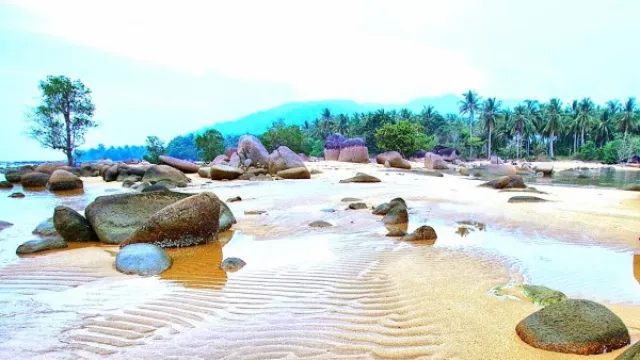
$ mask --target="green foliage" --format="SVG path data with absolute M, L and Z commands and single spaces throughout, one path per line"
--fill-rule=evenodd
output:
M 208 130 L 202 134 L 195 137 L 195 144 L 199 152 L 199 157 L 203 160 L 207 162 L 211 161 L 217 156 L 224 153 L 224 137 L 219 131 L 211 129 L 212 130 Z
M 616 141 L 612 141 L 608 143 L 603 147 L 599 149 L 599 157 L 600 161 L 606 164 L 617 164 L 620 160 L 619 153 L 619 149 L 621 141 L 617 140 Z
M 324 143 L 322 140 L 318 139 L 319 140 L 312 140 L 311 150 L 309 154 L 309 156 L 313 156 L 320 157 L 324 156 Z
M 98 125 L 92 119 L 95 109 L 91 96 L 91 90 L 84 85 L 80 80 L 71 80 L 65 76 L 48 76 L 45 81 L 40 81 L 39 86 L 41 94 L 41 104 L 34 108 L 29 119 L 31 124 L 27 134 L 37 141 L 44 147 L 63 151 L 67 157 L 69 167 L 73 165 L 73 152 L 76 148 L 84 143 L 84 138 L 88 130 Z
M 640 154 L 640 136 L 634 136 L 632 137 L 628 136 L 622 138 L 619 143 L 618 154 L 619 152 L 619 161 L 627 161 L 631 156 L 635 155 Z
M 586 161 L 590 161 L 597 160 L 598 158 L 598 151 L 594 142 L 592 141 L 588 141 L 584 145 L 580 147 L 578 153 L 576 154 L 576 158 L 580 160 Z
M 165 154 L 165 150 L 164 143 L 156 136 L 148 136 L 146 139 L 146 155 L 143 156 L 144 160 L 145 160 L 153 164 L 160 164 L 159 156 Z
M 311 144 L 305 136 L 299 126 L 294 125 L 288 126 L 284 125 L 284 121 L 276 121 L 270 129 L 259 137 L 266 149 L 270 152 L 281 146 L 286 146 L 296 153 L 303 153 L 308 154 L 311 149 Z
M 375 133 L 375 139 L 377 147 L 381 151 L 389 151 L 394 150 L 399 152 L 405 157 L 409 156 L 419 149 L 432 149 L 435 145 L 435 137 L 424 135 L 421 124 L 411 122 L 406 120 L 402 120 L 394 124 L 392 123 L 386 123 L 379 129 Z
M 199 158 L 198 153 L 198 149 L 195 143 L 195 134 L 186 134 L 188 135 L 174 137 L 168 144 L 166 150 L 166 154 L 173 157 L 181 159 L 192 160 L 196 160 Z

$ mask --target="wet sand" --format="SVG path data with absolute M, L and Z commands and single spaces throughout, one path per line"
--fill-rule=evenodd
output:
M 239 221 L 234 231 L 224 234 L 225 242 L 169 251 L 175 260 L 173 268 L 158 277 L 142 278 L 121 275 L 112 268 L 117 246 L 79 247 L 22 258 L 8 258 L 0 272 L 0 316 L 0 352 L 11 358 L 93 358 L 99 356 L 128 359 L 189 358 L 228 359 L 417 359 L 577 359 L 583 357 L 546 352 L 529 347 L 518 339 L 514 330 L 516 323 L 539 307 L 527 301 L 494 296 L 492 288 L 539 280 L 556 284 L 569 295 L 599 300 L 619 315 L 630 329 L 633 342 L 640 340 L 640 241 L 640 194 L 632 192 L 537 185 L 551 203 L 507 204 L 508 198 L 516 194 L 476 187 L 480 183 L 453 175 L 437 178 L 414 172 L 400 172 L 378 166 L 323 162 L 306 164 L 324 172 L 311 180 L 264 182 L 207 182 L 196 177 L 186 192 L 213 191 L 222 199 L 240 195 L 244 201 L 228 204 Z M 440 237 L 434 244 L 405 243 L 386 237 L 380 218 L 365 210 L 347 210 L 343 197 L 355 197 L 372 206 L 401 195 L 408 202 L 412 229 L 423 224 L 434 225 Z M 15 242 L 43 218 L 32 219 L 27 225 L 1 217 L 17 225 L 0 233 L 0 243 Z M 455 222 L 468 219 L 485 222 L 488 230 L 471 232 L 464 239 L 455 233 Z M 379 184 L 338 184 L 338 180 L 353 176 L 359 170 L 383 179 Z M 248 265 L 238 272 L 228 274 L 218 269 L 221 260 L 230 256 L 241 257 Z M 574 251 L 585 260 L 564 262 L 557 252 Z M 549 250 L 549 256 L 525 257 L 527 243 L 539 251 Z M 315 220 L 326 220 L 335 227 L 315 230 L 306 225 Z M 88 194 L 102 193 L 107 185 L 98 182 L 87 184 Z M 602 258 L 592 273 L 576 271 Z M 523 246 L 496 250 L 504 240 Z M 244 215 L 246 210 L 265 210 L 265 215 Z M 622 351 L 596 356 L 611 360 Z

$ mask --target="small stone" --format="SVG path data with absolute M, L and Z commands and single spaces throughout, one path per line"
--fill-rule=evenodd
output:
M 315 175 L 322 174 L 323 172 L 317 169 L 312 169 L 310 172 L 311 175 Z
M 349 205 L 347 209 L 350 210 L 357 210 L 366 209 L 368 208 L 366 204 L 362 202 L 356 202 L 349 204 Z
M 346 197 L 340 200 L 343 202 L 354 202 L 361 201 L 361 199 L 352 197 Z
M 233 197 L 226 200 L 228 202 L 237 202 L 242 201 L 242 198 L 239 196 L 235 196 L 237 197 Z
M 513 196 L 507 201 L 510 203 L 534 203 L 547 202 L 548 200 L 533 196 Z
M 332 213 L 336 212 L 336 209 L 330 208 L 325 208 L 320 210 L 323 212 L 328 213 Z
M 381 182 L 381 180 L 373 176 L 363 173 L 359 172 L 353 177 L 348 179 L 340 180 L 340 183 L 374 183 Z
M 19 246 L 16 251 L 16 254 L 29 254 L 48 250 L 59 249 L 67 247 L 67 243 L 59 237 L 53 237 L 49 238 L 46 238 L 28 241 Z
M 232 257 L 228 258 L 227 258 L 221 263 L 220 268 L 221 269 L 227 272 L 235 272 L 239 270 L 245 266 L 247 264 L 243 260 L 238 258 Z
M 402 241 L 416 241 L 435 240 L 437 239 L 437 235 L 434 229 L 430 226 L 423 225 L 418 228 L 412 233 L 401 238 Z
M 321 228 L 332 227 L 334 226 L 330 223 L 322 220 L 316 220 L 318 221 L 314 221 L 308 225 L 310 226 L 308 227 L 317 228 Z
M 247 210 L 249 211 L 244 211 L 244 214 L 247 215 L 259 215 L 267 213 L 265 212 L 267 211 L 259 210 Z
M 172 263 L 172 259 L 161 247 L 147 243 L 137 243 L 128 245 L 120 249 L 115 260 L 116 270 L 126 274 L 146 276 L 151 276 L 159 274 L 171 267 Z
M 12 198 L 24 198 L 25 196 L 25 194 L 21 192 L 15 192 L 11 194 L 7 197 Z

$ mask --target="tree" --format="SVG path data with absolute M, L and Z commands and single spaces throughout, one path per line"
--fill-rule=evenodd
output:
M 577 120 L 580 128 L 581 134 L 581 144 L 585 146 L 585 134 L 587 127 L 591 126 L 593 119 L 593 115 L 595 107 L 594 102 L 588 97 L 581 100 L 578 106 L 578 113 Z
M 603 146 L 610 140 L 613 129 L 613 117 L 608 107 L 599 112 L 600 113 L 599 120 L 596 126 L 596 134 L 599 141 L 601 147 Z
M 80 80 L 70 80 L 67 76 L 48 76 L 46 80 L 39 83 L 42 104 L 34 108 L 30 118 L 31 126 L 28 131 L 29 136 L 39 142 L 42 146 L 56 150 L 62 150 L 66 156 L 68 165 L 73 167 L 74 161 L 73 151 L 83 144 L 85 135 L 89 129 L 98 126 L 92 119 L 95 109 L 91 96 L 91 90 L 84 85 Z
M 462 115 L 469 115 L 469 137 L 472 138 L 472 128 L 474 121 L 474 116 L 480 109 L 480 103 L 481 99 L 475 91 L 470 90 L 463 94 L 463 100 L 460 101 L 459 104 L 460 105 L 459 110 Z M 472 147 L 470 147 L 470 157 L 473 157 Z
M 195 136 L 195 144 L 199 152 L 199 157 L 203 160 L 207 162 L 211 161 L 217 156 L 223 153 L 225 149 L 224 144 L 224 138 L 222 134 L 217 130 L 213 129 L 209 129 L 202 134 Z
M 311 149 L 312 143 L 305 137 L 303 132 L 298 125 L 294 125 L 286 126 L 284 121 L 277 121 L 272 124 L 270 129 L 259 137 L 260 140 L 268 151 L 272 151 L 281 146 L 286 146 L 296 153 L 303 153 L 308 154 Z
M 623 135 L 626 140 L 627 133 L 635 128 L 637 119 L 636 106 L 636 100 L 634 97 L 630 97 L 625 102 L 622 108 L 622 112 L 620 118 L 619 124 L 618 126 Z
M 148 136 L 146 139 L 146 150 L 147 154 L 143 156 L 144 160 L 154 164 L 160 164 L 159 156 L 164 154 L 165 150 L 164 143 L 156 136 Z
M 382 151 L 389 151 L 394 150 L 399 152 L 405 157 L 409 156 L 419 149 L 432 149 L 435 145 L 435 138 L 432 136 L 427 136 L 422 132 L 422 128 L 420 124 L 411 122 L 406 120 L 401 120 L 396 123 L 386 123 L 379 129 L 375 133 L 375 139 L 377 147 Z
M 492 133 L 495 128 L 497 118 L 499 117 L 501 112 L 500 108 L 502 103 L 501 101 L 496 101 L 496 97 L 492 98 L 489 98 L 483 103 L 481 111 L 482 111 L 481 116 L 483 120 L 485 129 L 487 129 L 488 133 L 488 157 L 491 158 Z
M 519 105 L 514 108 L 514 112 L 512 120 L 513 121 L 512 126 L 514 131 L 516 135 L 516 145 L 517 147 L 516 154 L 518 160 L 520 157 L 520 153 L 522 146 L 521 142 L 522 134 L 526 126 L 526 122 L 528 121 L 527 111 L 526 107 L 522 105 Z
M 552 98 L 549 102 L 544 108 L 543 115 L 546 121 L 546 123 L 543 131 L 549 134 L 549 156 L 553 159 L 555 156 L 554 151 L 554 147 L 555 135 L 562 123 L 562 119 L 564 115 L 562 108 L 562 102 L 557 98 Z

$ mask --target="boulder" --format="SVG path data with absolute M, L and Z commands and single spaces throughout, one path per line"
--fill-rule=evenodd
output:
M 34 172 L 46 173 L 50 175 L 57 169 L 64 165 L 61 163 L 42 163 L 35 167 Z
M 51 191 L 60 191 L 82 189 L 83 187 L 83 183 L 81 179 L 77 176 L 65 170 L 55 170 L 49 179 L 49 181 L 47 184 L 47 188 Z
M 237 154 L 241 163 L 244 163 L 245 160 L 251 160 L 251 165 L 258 167 L 266 167 L 268 164 L 269 154 L 261 142 L 255 136 L 249 135 L 244 135 L 240 137 L 238 145 Z
M 362 202 L 354 202 L 349 204 L 347 210 L 357 210 L 366 209 L 368 208 L 366 204 Z
M 235 272 L 239 270 L 245 266 L 247 264 L 243 260 L 238 258 L 232 257 L 224 259 L 220 265 L 220 269 L 225 271 L 228 272 Z
M 151 185 L 147 183 L 142 183 L 141 193 L 156 192 L 168 191 L 176 187 L 174 185 L 170 185 L 159 183 L 157 183 L 153 185 Z
M 33 166 L 30 166 L 26 165 L 24 166 L 14 167 L 5 169 L 4 172 L 4 176 L 5 174 L 6 181 L 13 183 L 17 183 L 21 181 L 22 174 L 23 175 L 33 172 L 34 170 Z
M 140 165 L 136 165 L 120 164 L 118 168 L 118 176 L 123 176 L 123 178 L 125 178 L 131 176 L 136 176 L 143 177 L 146 171 L 149 167 L 150 166 Z
M 640 192 L 640 184 L 635 184 L 625 187 L 626 192 L 627 191 L 636 191 Z
M 437 239 L 437 235 L 434 229 L 430 226 L 423 225 L 418 228 L 411 233 L 401 238 L 402 241 L 418 241 L 435 240 Z
M 161 248 L 155 245 L 141 243 L 127 246 L 121 249 L 116 256 L 115 263 L 116 270 L 126 274 L 146 276 L 152 276 L 160 274 L 170 268 L 172 264 L 172 258 Z
M 338 161 L 344 162 L 361 163 L 369 163 L 369 158 L 368 149 L 365 142 L 362 138 L 354 138 L 350 139 L 346 139 L 341 143 L 340 148 L 340 152 L 338 157 Z
M 441 156 L 431 152 L 425 154 L 424 161 L 424 166 L 426 169 L 433 170 L 446 170 L 448 169 L 448 165 L 444 159 Z
M 304 163 L 300 157 L 286 146 L 281 146 L 276 149 L 269 155 L 268 164 L 268 170 L 270 174 L 275 175 L 280 171 L 285 170 L 296 168 L 306 168 Z
M 152 165 L 146 170 L 144 175 L 141 181 L 147 182 L 153 185 L 161 181 L 166 181 L 175 185 L 182 183 L 187 183 L 191 181 L 186 175 L 180 171 L 170 166 L 166 165 Z
M 0 181 L 0 189 L 12 189 L 14 185 L 11 182 L 3 180 L 4 181 Z
M 225 149 L 224 156 L 228 159 L 230 159 L 232 155 L 238 151 L 238 148 L 232 147 L 233 148 L 229 148 Z
M 330 227 L 334 226 L 330 223 L 326 221 L 320 220 L 316 220 L 318 221 L 314 221 L 309 224 L 309 227 L 316 228 L 322 228 Z
M 229 198 L 225 201 L 228 202 L 238 202 L 242 201 L 242 198 L 239 196 L 234 196 L 236 197 Z
M 142 178 L 139 176 L 135 175 L 131 175 L 129 176 L 123 180 L 122 186 L 128 188 L 132 187 L 134 185 L 138 182 L 140 182 Z
M 3 230 L 12 226 L 14 225 L 12 223 L 0 220 L 0 230 Z
M 533 168 L 533 169 L 536 173 L 538 172 L 542 172 L 544 176 L 548 177 L 552 175 L 554 168 L 554 167 L 553 163 L 537 163 Z
M 82 164 L 79 168 L 79 172 L 81 177 L 95 177 L 99 175 L 99 169 L 93 165 L 91 164 Z
M 202 178 L 210 179 L 211 177 L 211 168 L 209 167 L 200 167 L 198 171 L 198 175 Z
M 80 169 L 65 165 L 61 165 L 56 168 L 56 170 L 64 170 L 69 172 L 79 177 L 80 177 Z
M 217 165 L 219 164 L 223 164 L 228 165 L 229 159 L 230 158 L 223 154 L 215 157 L 211 163 L 209 163 L 209 166 Z
M 389 211 L 392 208 L 396 206 L 407 208 L 406 202 L 401 198 L 394 198 L 388 203 L 383 203 L 375 207 L 372 213 L 372 214 L 377 215 L 386 215 Z
M 411 157 L 415 159 L 424 159 L 424 156 L 425 158 L 427 152 L 423 150 L 417 150 Z
M 20 192 L 15 192 L 11 194 L 7 197 L 12 198 L 23 198 L 27 196 L 24 193 Z
M 563 301 L 567 300 L 567 296 L 563 293 L 559 291 L 554 290 L 544 286 L 536 285 L 521 285 L 521 293 L 535 304 L 543 307 Z
M 338 181 L 341 183 L 374 183 L 381 182 L 381 180 L 373 176 L 360 172 L 358 172 L 354 177 Z
M 235 168 L 239 168 L 241 165 L 241 163 L 246 167 L 252 166 L 250 165 L 254 163 L 252 159 L 246 159 L 242 162 L 237 152 L 233 152 L 229 158 L 228 165 Z
M 449 161 L 450 162 L 456 160 L 458 157 L 457 150 L 454 148 L 442 146 L 438 145 L 439 146 L 435 146 L 432 152 L 442 157 L 445 161 Z
M 276 175 L 284 179 L 308 179 L 312 178 L 307 168 L 303 166 L 304 167 L 289 168 L 291 169 L 282 170 L 278 171 Z
M 404 230 L 407 226 L 409 221 L 408 217 L 408 213 L 406 203 L 401 198 L 396 198 L 390 202 L 390 206 L 383 218 L 382 221 L 387 229 L 390 231 L 396 228 Z
M 54 211 L 53 222 L 56 231 L 65 241 L 69 242 L 80 241 L 78 242 L 93 241 L 98 241 L 97 235 L 89 223 L 86 218 L 85 218 L 76 211 L 66 206 L 57 206 Z
M 50 237 L 41 239 L 31 240 L 24 243 L 19 246 L 16 251 L 16 254 L 29 254 L 49 250 L 65 248 L 69 245 L 62 239 L 58 237 Z
M 45 187 L 49 180 L 50 176 L 48 173 L 33 172 L 26 174 L 22 175 L 21 180 L 21 185 L 26 188 L 32 188 Z
M 407 160 L 403 159 L 401 154 L 395 151 L 389 151 L 380 154 L 376 156 L 376 160 L 378 164 L 382 164 L 386 166 L 387 162 L 390 167 L 405 169 L 411 169 L 411 164 Z
M 149 243 L 164 247 L 184 247 L 202 244 L 216 239 L 219 228 L 219 219 L 221 207 L 221 202 L 214 193 L 204 192 L 178 201 L 162 209 L 154 214 L 121 245 L 125 247 L 130 244 L 143 243 Z
M 517 174 L 515 166 L 506 164 L 501 164 L 497 165 L 495 164 L 491 164 L 484 167 L 479 170 L 484 170 L 490 176 L 513 176 Z
M 640 360 L 640 341 L 638 341 L 632 346 L 628 349 L 622 354 L 614 359 L 617 360 Z
M 113 165 L 109 166 L 103 174 L 103 179 L 105 182 L 109 182 L 116 181 L 119 175 L 119 167 L 118 163 Z
M 549 201 L 535 196 L 512 196 L 508 201 L 508 203 L 535 203 L 546 202 Z
M 516 327 L 516 332 L 523 341 L 532 346 L 543 350 L 584 355 L 600 354 L 621 348 L 631 343 L 628 330 L 620 318 L 604 306 L 589 300 L 570 299 L 549 305 L 523 319 Z
M 227 165 L 215 165 L 210 168 L 210 174 L 212 180 L 232 180 L 237 178 L 243 174 L 242 170 L 238 168 Z
M 513 176 L 503 176 L 480 185 L 480 186 L 485 187 L 490 187 L 496 189 L 526 188 L 523 178 L 520 176 L 517 175 Z
M 59 235 L 57 231 L 54 226 L 53 217 L 52 217 L 45 220 L 38 224 L 34 230 L 33 229 L 32 234 L 37 235 L 41 237 L 58 237 Z
M 185 173 L 197 173 L 200 168 L 198 166 L 191 162 L 164 155 L 160 155 L 159 160 L 164 164 L 168 165 L 177 169 Z
M 496 155 L 492 155 L 489 160 L 491 165 L 492 164 L 497 165 L 504 164 L 504 162 L 500 157 Z
M 152 216 L 164 208 L 193 195 L 167 191 L 117 194 L 99 197 L 85 209 L 85 216 L 95 231 L 100 241 L 109 244 L 120 244 L 126 240 Z M 228 230 L 236 221 L 235 217 L 226 204 L 220 202 L 221 209 L 218 227 L 220 231 Z
M 385 235 L 388 237 L 403 237 L 407 235 L 407 234 L 404 230 L 397 228 L 393 228 Z
M 324 156 L 325 160 L 330 161 L 338 161 L 340 153 L 341 146 L 345 139 L 341 134 L 336 133 L 327 137 L 324 144 Z

